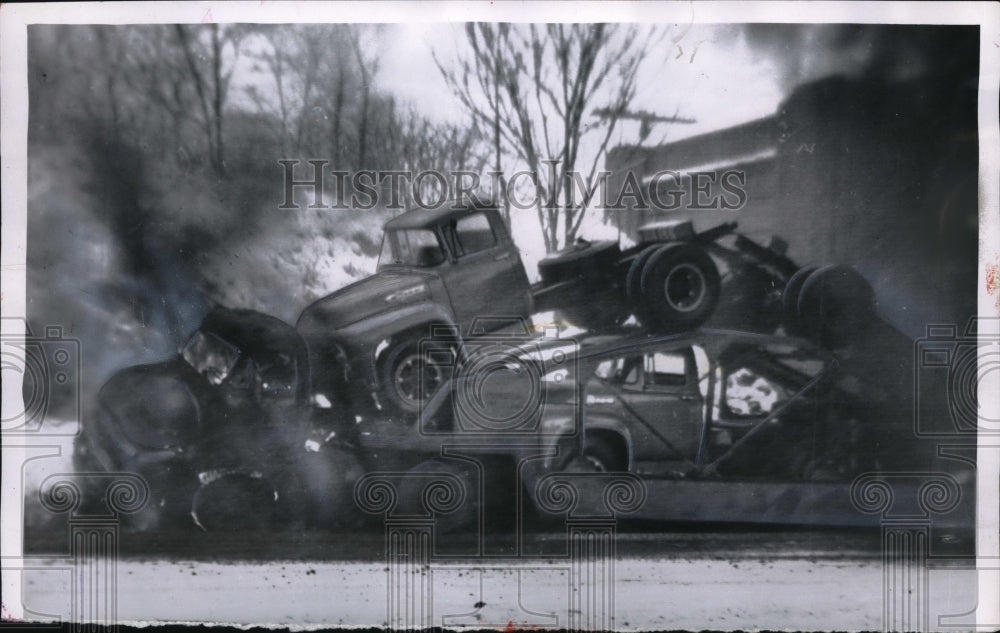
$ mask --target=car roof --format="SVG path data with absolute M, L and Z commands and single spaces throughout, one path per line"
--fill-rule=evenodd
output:
M 250 309 L 232 309 L 224 307 L 215 307 L 203 319 L 200 329 L 213 332 L 248 352 L 261 351 L 289 352 L 299 355 L 304 354 L 304 344 L 300 336 L 292 326 L 277 318 Z
M 385 223 L 384 228 L 385 230 L 430 228 L 450 220 L 465 216 L 472 212 L 490 209 L 497 210 L 496 206 L 492 204 L 483 205 L 477 204 L 473 201 L 450 201 L 444 203 L 438 208 L 426 208 L 416 207 L 409 210 Z

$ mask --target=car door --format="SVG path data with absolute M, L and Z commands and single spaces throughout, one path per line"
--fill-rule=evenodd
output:
M 449 293 L 455 315 L 465 332 L 473 318 L 495 316 L 527 316 L 523 299 L 524 294 L 527 290 L 527 281 L 519 279 L 523 274 L 523 267 L 517 254 L 485 212 L 476 212 L 451 221 L 441 228 L 452 255 L 452 261 L 441 268 L 441 273 Z
M 643 470 L 643 463 L 688 462 L 695 460 L 703 426 L 703 399 L 699 387 L 695 359 L 691 347 L 651 351 L 635 357 L 622 383 L 622 399 L 631 421 L 636 466 Z

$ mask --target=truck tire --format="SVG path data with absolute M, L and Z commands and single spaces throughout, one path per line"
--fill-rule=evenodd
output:
M 658 250 L 663 247 L 660 243 L 646 247 L 633 260 L 626 275 L 625 282 L 625 289 L 626 299 L 629 307 L 639 320 L 643 320 L 640 312 L 642 304 L 641 279 L 643 269 L 651 256 Z
M 425 403 L 450 377 L 451 366 L 443 365 L 430 357 L 427 345 L 422 348 L 420 340 L 405 339 L 388 350 L 379 365 L 381 390 L 379 395 L 382 402 L 394 412 L 405 414 L 417 414 Z
M 797 336 L 802 334 L 799 328 L 798 303 L 800 291 L 807 278 L 819 267 L 815 266 L 808 266 L 800 269 L 793 274 L 786 283 L 782 296 L 782 313 L 783 323 L 786 333 Z
M 622 471 L 626 469 L 627 465 L 620 452 L 603 440 L 594 438 L 588 438 L 584 447 L 582 457 L 585 462 L 592 468 L 598 472 L 607 472 Z
M 578 278 L 593 279 L 608 275 L 612 272 L 621 252 L 617 242 L 613 241 L 605 241 L 591 242 L 580 240 L 575 244 L 552 256 L 541 260 L 538 264 L 538 270 L 542 281 L 547 285 Z
M 799 292 L 798 305 L 799 328 L 809 337 L 828 349 L 840 349 L 859 339 L 876 315 L 875 293 L 872 287 L 864 277 L 850 266 L 829 265 L 818 269 L 809 275 Z
M 667 244 L 655 252 L 646 263 L 641 276 L 642 310 L 650 327 L 660 330 L 688 329 L 700 325 L 712 315 L 719 300 L 721 283 L 717 267 L 705 251 L 697 245 L 688 243 Z
M 438 507 L 445 506 L 451 507 L 451 511 L 434 513 L 436 533 L 441 534 L 472 531 L 477 527 L 480 506 L 479 489 L 474 469 L 470 464 L 451 460 L 429 459 L 410 469 L 403 477 L 399 487 L 397 512 L 402 515 L 426 516 L 434 508 L 428 508 L 425 502 L 425 495 L 438 503 Z M 460 483 L 460 490 L 456 490 L 451 484 Z

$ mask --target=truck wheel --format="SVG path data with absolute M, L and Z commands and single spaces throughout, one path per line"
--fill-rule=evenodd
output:
M 558 470 L 575 473 L 610 472 L 619 472 L 627 470 L 627 458 L 620 449 L 599 438 L 588 438 L 582 451 L 567 457 L 559 466 Z
M 479 488 L 473 467 L 465 463 L 435 459 L 429 459 L 408 470 L 400 483 L 398 499 L 398 513 L 407 515 L 426 516 L 433 510 L 445 508 L 451 511 L 434 512 L 435 528 L 438 534 L 470 531 L 476 528 L 480 505 Z
M 786 283 L 782 296 L 782 310 L 783 324 L 787 333 L 791 335 L 801 335 L 802 333 L 799 328 L 798 303 L 800 291 L 807 278 L 819 267 L 816 266 L 808 266 L 800 269 L 793 274 Z
M 552 256 L 541 260 L 538 264 L 538 270 L 543 283 L 551 284 L 581 277 L 588 279 L 593 279 L 608 275 L 613 269 L 621 253 L 618 243 L 614 241 L 587 242 L 582 240 Z
M 625 470 L 626 465 L 622 457 L 614 447 L 599 439 L 588 438 L 584 448 L 582 457 L 590 466 L 599 472 L 609 472 Z
M 644 267 L 641 279 L 641 290 L 643 298 L 643 312 L 652 327 L 665 330 L 684 329 L 698 326 L 711 316 L 719 300 L 720 288 L 720 277 L 716 266 L 704 250 L 695 244 L 678 243 L 664 246 L 654 253 Z
M 408 340 L 400 343 L 386 353 L 384 360 L 380 365 L 381 369 L 380 383 L 383 387 L 381 393 L 388 405 L 399 412 L 409 414 L 418 413 L 424 404 L 449 378 L 449 372 L 454 365 L 449 366 L 440 363 L 440 359 L 432 359 L 426 344 L 422 348 L 419 341 Z
M 799 293 L 798 308 L 799 326 L 802 331 L 825 347 L 832 349 L 845 347 L 858 337 L 875 316 L 875 293 L 867 280 L 851 267 L 836 265 L 829 265 L 816 270 L 806 279 Z
M 636 318 L 643 322 L 642 316 L 640 313 L 642 304 L 641 281 L 642 272 L 646 264 L 654 253 L 663 246 L 659 244 L 649 246 L 640 252 L 633 260 L 626 275 L 625 284 L 626 297 L 629 308 L 636 314 Z

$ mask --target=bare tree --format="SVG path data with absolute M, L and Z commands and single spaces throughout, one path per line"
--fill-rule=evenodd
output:
M 327 90 L 332 99 L 327 108 L 331 122 L 330 131 L 330 142 L 333 153 L 334 165 L 341 167 L 344 160 L 344 151 L 343 126 L 345 106 L 345 100 L 348 96 L 349 82 L 351 78 L 353 65 L 349 63 L 348 44 L 350 38 L 349 25 L 337 25 L 330 46 L 330 74 L 329 83 L 332 89 Z
M 329 138 L 330 149 L 336 153 L 339 145 L 333 140 L 339 137 L 343 108 L 347 69 L 336 51 L 344 49 L 342 40 L 346 32 L 343 25 L 279 25 L 254 27 L 255 35 L 260 35 L 260 44 L 250 56 L 255 60 L 254 71 L 265 71 L 270 76 L 271 86 L 247 85 L 244 90 L 260 112 L 275 122 L 273 131 L 277 146 L 283 156 L 317 155 L 326 149 L 324 143 Z M 329 93 L 336 94 L 333 105 L 328 102 Z M 335 164 L 341 163 L 337 154 Z
M 365 54 L 361 49 L 360 33 L 356 30 L 352 32 L 351 42 L 361 74 L 362 86 L 362 96 L 358 127 L 358 166 L 362 169 L 371 168 L 368 164 L 368 138 L 369 116 L 371 105 L 373 76 L 378 72 L 379 60 L 377 54 Z
M 223 122 L 223 111 L 235 63 L 240 53 L 240 41 L 244 30 L 234 27 L 227 27 L 223 32 L 217 24 L 213 23 L 207 26 L 207 38 L 198 37 L 202 34 L 196 31 L 192 34 L 190 27 L 183 25 L 175 25 L 175 32 L 197 94 L 204 129 L 208 145 L 210 162 L 217 173 L 225 175 L 225 160 Z M 224 65 L 223 57 L 227 46 L 232 48 L 233 60 Z M 208 69 L 199 62 L 203 59 L 207 60 Z
M 594 180 L 612 134 L 635 95 L 638 70 L 650 46 L 664 34 L 660 29 L 632 26 L 567 24 L 527 25 L 469 23 L 465 30 L 471 53 L 458 61 L 457 68 L 447 68 L 434 56 L 441 74 L 476 122 L 494 130 L 495 138 L 534 174 L 535 204 L 547 251 L 573 241 L 596 190 Z M 572 178 L 581 157 L 581 140 L 587 132 L 603 129 L 581 183 Z M 587 110 L 604 92 L 611 96 L 601 105 L 604 113 L 594 125 L 583 122 Z M 585 185 L 581 200 L 574 195 L 579 184 Z

